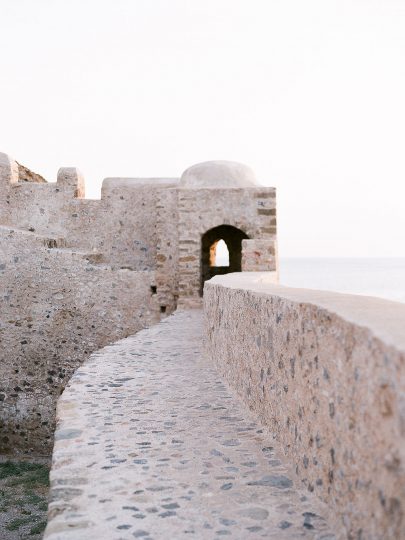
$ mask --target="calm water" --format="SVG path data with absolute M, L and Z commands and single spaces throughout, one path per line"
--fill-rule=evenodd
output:
M 372 259 L 364 258 L 280 258 L 280 283 L 287 286 L 309 288 L 380 297 L 405 303 L 405 258 L 376 258 Z

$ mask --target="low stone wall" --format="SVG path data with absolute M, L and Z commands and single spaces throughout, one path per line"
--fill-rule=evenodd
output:
M 52 445 L 56 401 L 73 372 L 90 353 L 107 344 L 129 335 L 159 320 L 160 316 L 153 294 L 154 272 L 138 272 L 127 270 L 113 270 L 110 266 L 103 264 L 101 254 L 93 252 L 87 253 L 64 248 L 63 240 L 45 237 L 25 231 L 0 227 L 0 441 L 0 452 L 22 452 L 49 453 Z
M 265 273 L 243 273 L 216 277 L 205 285 L 204 294 L 207 354 L 214 360 L 219 370 L 237 391 L 245 402 L 272 431 L 285 450 L 285 454 L 294 465 L 297 477 L 308 490 L 318 495 L 330 507 L 330 518 L 343 538 L 375 540 L 405 539 L 405 305 L 373 298 L 281 287 L 267 282 Z

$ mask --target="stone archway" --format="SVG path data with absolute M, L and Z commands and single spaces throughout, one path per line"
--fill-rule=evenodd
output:
M 201 257 L 200 270 L 201 274 L 200 295 L 202 296 L 203 292 L 204 282 L 216 275 L 220 275 L 232 272 L 241 272 L 242 240 L 250 238 L 243 231 L 235 227 L 228 225 L 220 225 L 209 230 L 202 235 L 201 244 Z M 229 266 L 215 266 L 215 250 L 217 245 L 220 240 L 224 241 L 229 252 Z

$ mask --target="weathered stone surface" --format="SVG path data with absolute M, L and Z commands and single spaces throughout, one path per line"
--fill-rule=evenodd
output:
M 207 352 L 226 379 L 282 445 L 288 460 L 295 465 L 296 476 L 310 493 L 314 493 L 327 503 L 330 509 L 330 521 L 343 538 L 405 539 L 405 436 L 404 429 L 405 361 L 405 305 L 378 299 L 324 292 L 284 288 L 270 283 L 267 274 L 246 273 L 217 277 L 205 284 L 204 301 L 206 314 Z
M 257 213 L 259 208 L 270 208 L 275 209 L 276 202 L 275 197 L 257 199 L 257 195 L 266 191 L 275 196 L 275 188 L 252 187 L 243 189 L 231 188 L 227 189 L 203 188 L 194 190 L 188 189 L 178 189 L 178 238 L 179 254 L 195 255 L 195 259 L 191 261 L 178 261 L 177 271 L 178 291 L 179 296 L 178 305 L 182 307 L 194 307 L 200 300 L 201 274 L 201 258 L 202 254 L 201 241 L 204 234 L 222 225 L 226 225 L 234 227 L 245 234 L 250 240 L 255 238 L 275 242 L 275 231 L 268 233 L 271 218 Z M 274 270 L 273 261 L 266 270 Z
M 247 239 L 242 241 L 242 271 L 249 272 L 277 271 L 277 248 L 275 239 L 264 240 L 264 239 Z
M 221 224 L 234 227 L 245 237 L 275 240 L 275 229 L 270 231 L 275 210 L 275 189 L 256 186 L 253 173 L 245 165 L 223 162 L 193 166 L 180 182 L 175 178 L 109 178 L 103 181 L 101 200 L 86 200 L 83 176 L 77 168 L 65 167 L 58 170 L 57 181 L 48 183 L 0 152 L 0 358 L 5 359 L 0 369 L 0 429 L 0 448 L 28 451 L 49 449 L 53 427 L 53 412 L 57 397 L 75 368 L 95 349 L 138 330 L 173 312 L 178 305 L 195 306 L 201 305 L 202 273 L 202 235 Z M 236 258 L 241 258 L 241 243 L 235 242 Z M 250 187 L 241 189 L 247 183 Z
M 73 372 L 90 353 L 111 342 L 131 334 L 159 320 L 158 308 L 150 291 L 153 280 L 153 273 L 124 270 L 113 270 L 99 259 L 98 254 L 81 252 L 63 247 L 63 242 L 42 237 L 30 232 L 0 226 L 0 356 L 1 360 L 0 374 L 0 451 L 50 452 L 52 445 L 56 401 Z
M 51 476 L 51 500 L 45 540 L 112 540 L 136 538 L 171 539 L 195 538 L 208 540 L 225 536 L 240 540 L 262 538 L 286 539 L 301 538 L 331 540 L 335 538 L 324 518 L 325 508 L 314 499 L 293 486 L 290 470 L 281 461 L 272 436 L 264 430 L 223 383 L 212 363 L 202 357 L 202 313 L 197 311 L 179 312 L 157 325 L 95 353 L 77 370 L 58 402 L 58 423 Z
M 269 287 L 277 279 L 276 218 L 275 188 L 258 187 L 252 172 L 243 165 L 226 162 L 205 163 L 189 168 L 180 179 L 108 178 L 103 183 L 101 200 L 84 200 L 84 180 L 77 168 L 60 168 L 56 182 L 47 183 L 0 152 L 0 449 L 47 452 L 52 440 L 55 403 L 74 370 L 96 349 L 148 326 L 182 306 L 199 306 L 203 282 L 210 276 L 229 272 L 231 268 L 250 270 L 250 275 L 229 276 L 225 282 L 217 278 L 206 286 L 208 350 L 219 369 L 270 431 L 263 430 L 221 383 L 212 365 L 201 359 L 199 313 L 179 313 L 165 323 L 93 355 L 76 373 L 59 404 L 48 537 L 53 538 L 181 538 L 194 534 L 200 538 L 333 538 L 315 503 L 300 494 L 272 439 L 279 440 L 303 488 L 328 503 L 338 538 L 405 539 L 404 515 L 405 409 L 403 308 L 388 302 Z M 221 234 L 226 235 L 230 265 L 224 268 L 210 260 Z

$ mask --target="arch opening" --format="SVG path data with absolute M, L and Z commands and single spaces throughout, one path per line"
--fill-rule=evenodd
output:
M 249 238 L 243 231 L 235 227 L 228 225 L 221 225 L 207 231 L 202 237 L 201 244 L 201 278 L 200 295 L 202 296 L 203 292 L 204 282 L 216 275 L 221 275 L 232 272 L 241 272 L 242 246 L 242 240 Z
M 223 239 L 219 239 L 221 240 L 216 241 L 211 245 L 210 250 L 210 267 L 229 267 L 229 251 L 226 243 Z

